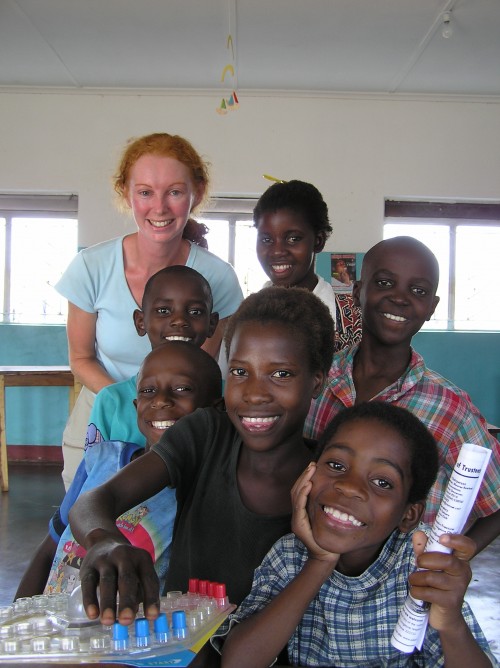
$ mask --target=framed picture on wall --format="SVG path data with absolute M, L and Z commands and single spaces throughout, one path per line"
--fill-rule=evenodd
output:
M 331 253 L 331 284 L 335 292 L 342 293 L 351 293 L 354 281 L 356 280 L 356 253 Z

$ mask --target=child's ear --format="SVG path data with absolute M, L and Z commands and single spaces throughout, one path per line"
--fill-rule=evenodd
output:
M 360 307 L 360 298 L 359 298 L 362 285 L 362 281 L 360 280 L 356 280 L 355 282 L 354 280 L 352 294 L 354 305 Z
M 438 296 L 434 296 L 434 297 L 431 309 L 427 319 L 428 322 L 432 316 L 433 315 L 438 304 L 440 300 L 440 297 Z
M 399 525 L 399 530 L 404 533 L 408 533 L 417 526 L 424 511 L 425 505 L 425 501 L 418 501 L 408 505 L 404 515 Z
M 318 253 L 322 251 L 324 248 L 326 241 L 326 235 L 324 231 L 321 231 L 317 233 L 315 238 L 314 253 Z
M 314 375 L 314 379 L 313 398 L 316 399 L 321 393 L 324 387 L 326 380 L 326 375 L 321 371 L 317 371 Z
M 146 333 L 146 330 L 144 322 L 144 314 L 142 310 L 136 309 L 133 314 L 133 318 L 136 330 L 139 336 L 143 337 Z
M 207 335 L 207 339 L 208 338 L 212 337 L 216 329 L 219 322 L 219 313 L 217 312 L 212 312 L 210 316 L 210 323 Z

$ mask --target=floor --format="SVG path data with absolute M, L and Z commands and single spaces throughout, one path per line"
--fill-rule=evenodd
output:
M 0 606 L 9 604 L 13 599 L 19 581 L 28 563 L 34 550 L 46 533 L 48 520 L 60 502 L 65 493 L 60 474 L 60 467 L 34 464 L 11 464 L 9 468 L 10 492 L 2 494 L 0 510 Z M 473 569 L 473 577 L 467 594 L 467 598 L 496 656 L 500 658 L 500 537 L 472 561 Z

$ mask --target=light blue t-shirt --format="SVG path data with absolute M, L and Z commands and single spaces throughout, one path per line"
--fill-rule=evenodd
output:
M 137 373 L 142 362 L 151 349 L 149 338 L 138 336 L 133 320 L 133 311 L 138 308 L 126 281 L 123 256 L 123 236 L 84 249 L 76 255 L 55 287 L 58 292 L 79 308 L 89 313 L 97 313 L 96 332 L 96 357 L 115 381 L 125 380 Z M 211 287 L 215 310 L 221 319 L 228 317 L 238 308 L 243 296 L 236 274 L 231 265 L 192 242 L 186 265 L 196 270 L 206 278 Z
M 91 412 L 85 442 L 85 450 L 94 444 L 102 441 L 115 440 L 132 442 L 144 447 L 147 441 L 138 428 L 136 410 L 133 402 L 137 397 L 136 385 L 137 379 L 137 374 L 127 380 L 115 383 L 104 388 L 97 394 Z

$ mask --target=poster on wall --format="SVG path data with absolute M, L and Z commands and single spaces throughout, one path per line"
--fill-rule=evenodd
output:
M 353 284 L 356 279 L 356 253 L 331 253 L 331 284 L 335 292 L 347 294 L 352 293 Z

